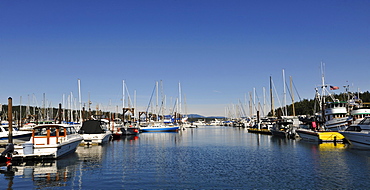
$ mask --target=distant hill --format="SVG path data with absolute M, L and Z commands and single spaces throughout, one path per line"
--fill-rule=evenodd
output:
M 225 117 L 222 116 L 210 116 L 206 117 L 198 114 L 188 114 L 187 116 L 190 118 L 217 118 L 220 119 Z
M 197 114 L 188 114 L 187 116 L 190 118 L 206 118 L 204 116 Z

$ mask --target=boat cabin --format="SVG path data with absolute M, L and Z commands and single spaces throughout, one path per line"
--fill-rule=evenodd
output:
M 77 134 L 76 130 L 72 127 L 63 125 L 51 124 L 53 125 L 43 125 L 37 126 L 33 129 L 32 136 L 32 143 L 35 145 L 42 145 L 57 144 L 62 143 L 62 142 L 67 140 L 67 135 L 73 134 Z
M 366 117 L 356 125 L 352 125 L 348 127 L 345 131 L 349 131 L 362 132 L 366 131 L 369 132 L 370 130 L 370 116 L 368 116 Z

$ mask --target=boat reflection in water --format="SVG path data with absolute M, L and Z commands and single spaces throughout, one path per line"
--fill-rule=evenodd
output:
M 97 146 L 79 146 L 76 151 L 77 154 L 80 160 L 83 160 L 84 162 L 88 161 L 95 162 L 101 162 L 103 155 L 106 154 L 106 146 L 102 146 L 101 145 Z
M 76 170 L 76 163 L 78 159 L 77 154 L 71 154 L 64 159 L 58 160 L 47 160 L 35 162 L 36 161 L 22 162 L 13 162 L 12 166 L 4 167 L 0 167 L 0 174 L 3 174 L 8 182 L 7 187 L 9 189 L 16 189 L 23 188 L 18 184 L 14 184 L 13 179 L 18 178 L 23 178 L 29 181 L 30 179 L 33 183 L 33 187 L 37 189 L 49 188 L 58 187 L 64 187 L 68 186 L 68 181 L 72 179 Z M 5 183 L 0 186 L 4 187 Z

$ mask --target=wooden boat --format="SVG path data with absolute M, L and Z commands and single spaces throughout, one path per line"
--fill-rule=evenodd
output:
M 21 146 L 17 145 L 14 146 L 13 160 L 18 159 L 24 160 L 25 159 L 56 159 L 71 153 L 75 152 L 77 147 L 83 139 L 76 131 L 74 127 L 66 124 L 48 124 L 36 126 L 33 130 L 32 135 L 30 141 L 26 142 Z
M 112 132 L 108 130 L 108 129 L 105 122 L 98 120 L 86 120 L 88 121 L 84 121 L 78 133 L 83 137 L 83 139 L 82 143 L 86 145 L 97 145 L 102 144 L 107 142 L 111 139 L 112 135 Z

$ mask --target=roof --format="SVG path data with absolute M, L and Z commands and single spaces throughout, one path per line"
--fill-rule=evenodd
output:
M 82 126 L 79 131 L 80 134 L 96 134 L 105 133 L 101 126 L 101 121 L 95 120 L 90 120 L 83 122 Z

